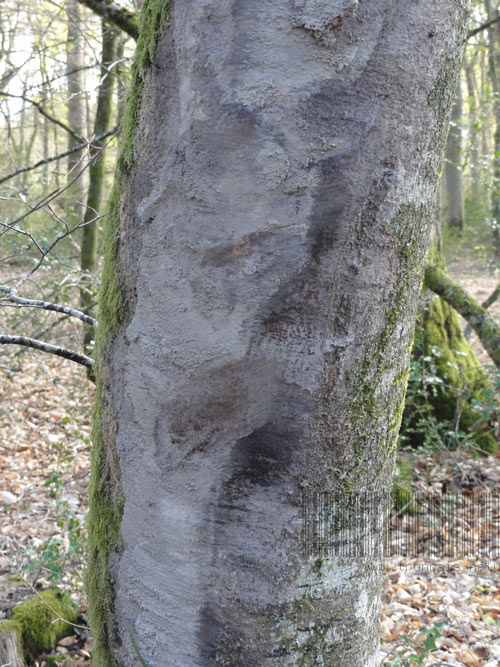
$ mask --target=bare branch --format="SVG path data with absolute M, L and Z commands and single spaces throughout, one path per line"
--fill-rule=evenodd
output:
M 60 241 L 66 238 L 77 230 L 92 224 L 101 218 L 96 213 L 95 217 L 90 220 L 79 223 L 58 236 L 46 249 L 42 251 L 39 259 L 30 271 L 18 280 L 14 288 L 15 291 L 38 270 L 46 258 Z M 13 228 L 13 231 L 20 231 L 20 230 Z
M 38 340 L 21 336 L 0 334 L 0 344 L 11 344 L 25 346 L 61 357 L 80 364 L 92 369 L 94 364 L 93 359 L 84 355 L 71 351 L 61 347 L 52 345 Z
M 7 224 L 0 222 L 0 227 L 7 230 L 14 231 L 22 235 L 27 236 L 36 247 L 42 255 L 43 254 L 43 250 L 36 240 L 34 236 L 29 232 Z M 9 200 L 6 198 L 0 197 L 0 200 Z
M 497 16 L 487 21 L 476 28 L 469 31 L 467 37 L 469 39 L 473 36 L 487 29 L 493 25 L 499 22 L 500 22 L 500 15 Z
M 41 160 L 31 165 L 17 169 L 17 170 L 5 176 L 0 178 L 0 184 L 1 184 L 13 178 L 22 173 L 33 170 L 48 163 L 61 159 L 71 154 L 79 151 L 89 146 L 89 142 L 85 141 L 75 146 L 70 149 L 59 154 Z M 94 138 L 93 141 L 97 142 L 115 134 L 117 130 L 116 127 L 111 130 L 101 135 Z
M 61 78 L 65 78 L 69 75 L 82 71 L 92 69 L 100 66 L 100 63 L 96 61 L 88 65 L 84 65 L 65 71 L 54 76 L 50 78 L 44 79 L 41 83 L 37 82 L 30 85 L 25 89 L 25 92 L 42 88 L 47 85 L 61 79 Z
M 14 98 L 23 100 L 31 104 L 46 118 L 63 129 L 67 132 L 74 138 L 78 141 L 80 141 L 82 137 L 78 133 L 74 132 L 71 128 L 61 121 L 55 118 L 50 114 L 36 101 L 26 97 L 23 95 L 17 95 L 0 91 L 0 95 L 6 97 Z
M 115 25 L 135 40 L 138 40 L 139 30 L 139 25 L 137 17 L 134 13 L 116 4 L 110 0 L 77 0 L 79 2 L 110 23 Z
M 96 151 L 89 161 L 73 179 L 65 184 L 64 187 L 60 186 L 43 197 L 34 205 L 30 206 L 30 210 L 26 213 L 21 215 L 7 224 L 4 223 L 4 227 L 10 228 L 16 231 L 15 226 L 33 213 L 43 208 L 48 204 L 70 188 L 89 166 L 93 161 L 99 157 L 100 153 Z M 111 141 L 111 138 L 106 146 L 100 147 L 99 151 L 104 150 Z
M 81 175 L 88 166 L 88 163 L 72 180 L 63 187 L 57 187 L 56 190 L 43 197 L 36 205 L 30 206 L 30 210 L 9 223 L 0 223 L 0 227 L 5 228 L 0 232 L 0 236 L 9 231 L 17 232 L 21 232 L 17 225 L 29 215 L 46 206 L 56 197 L 69 188 Z M 29 279 L 40 267 L 48 255 L 59 242 L 72 234 L 77 230 L 94 223 L 100 218 L 96 211 L 87 205 L 86 208 L 90 208 L 95 214 L 94 218 L 89 220 L 85 220 L 70 229 L 65 225 L 66 231 L 58 236 L 48 247 L 40 253 L 40 257 L 33 268 L 29 272 L 19 279 L 14 287 L 15 293 L 25 281 Z M 105 146 L 99 148 L 90 159 L 89 164 L 100 157 L 100 152 L 106 148 Z M 86 205 L 78 202 L 83 206 Z
M 5 285 L 0 285 L 0 291 L 5 293 L 7 296 L 3 297 L 0 301 L 5 301 L 22 306 L 32 307 L 61 313 L 74 317 L 91 326 L 97 329 L 97 321 L 93 318 L 78 310 L 65 306 L 48 302 L 42 300 L 22 298 L 17 296 L 13 293 L 13 289 Z

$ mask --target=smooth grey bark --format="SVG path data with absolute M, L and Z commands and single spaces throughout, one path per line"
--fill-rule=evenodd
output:
M 134 156 L 119 211 L 117 269 L 127 314 L 123 325 L 100 355 L 102 432 L 112 470 L 92 491 L 96 509 L 107 493 L 123 494 L 122 542 L 108 561 L 113 595 L 105 635 L 113 638 L 109 647 L 119 665 L 137 664 L 132 638 L 149 667 L 301 665 L 378 666 L 381 559 L 304 558 L 301 537 L 301 500 L 303 491 L 372 491 L 387 496 L 404 395 L 413 328 L 440 167 L 465 36 L 467 2 L 454 0 L 307 0 L 277 3 L 266 0 L 172 0 L 170 22 L 160 38 L 154 64 L 146 70 Z M 107 554 L 93 531 L 91 552 Z M 103 600 L 90 596 L 91 613 Z
M 455 102 L 452 109 L 451 122 L 447 140 L 446 153 L 445 171 L 447 202 L 447 226 L 459 232 L 463 232 L 465 219 L 464 208 L 461 164 L 463 160 L 462 153 L 462 132 L 461 128 L 462 116 L 462 98 L 461 81 L 459 81 L 457 86 Z

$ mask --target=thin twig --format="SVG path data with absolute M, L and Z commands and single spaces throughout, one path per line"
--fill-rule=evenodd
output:
M 77 353 L 62 347 L 56 346 L 34 339 L 22 336 L 0 334 L 0 344 L 10 344 L 19 345 L 46 352 L 64 358 L 92 369 L 94 365 L 94 360 L 85 355 Z
M 76 318 L 87 324 L 97 328 L 97 321 L 90 316 L 78 310 L 65 306 L 36 299 L 21 298 L 14 294 L 13 288 L 0 284 L 0 292 L 4 292 L 7 296 L 0 299 L 0 303 L 5 300 L 18 305 L 37 308 L 45 310 L 59 312 Z
M 50 114 L 42 107 L 40 103 L 27 97 L 23 95 L 18 95 L 1 91 L 0 92 L 1 96 L 13 98 L 20 99 L 27 102 L 31 104 L 46 118 L 63 129 L 79 142 L 82 137 L 78 133 L 74 132 L 71 128 L 61 121 L 54 117 Z
M 85 141 L 80 143 L 69 149 L 61 153 L 41 160 L 31 165 L 20 168 L 13 172 L 3 177 L 0 177 L 0 184 L 1 184 L 15 177 L 20 174 L 36 169 L 39 167 L 54 161 L 64 158 L 89 146 L 89 142 Z M 111 130 L 94 138 L 93 141 L 97 142 L 117 133 L 117 129 L 116 127 Z M 89 147 L 93 147 L 91 143 Z

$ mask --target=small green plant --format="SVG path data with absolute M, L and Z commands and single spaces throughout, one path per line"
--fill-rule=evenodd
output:
M 500 373 L 496 371 L 488 382 L 482 381 L 478 384 L 462 376 L 461 369 L 455 364 L 449 374 L 461 379 L 459 386 L 443 379 L 443 352 L 439 346 L 424 345 L 425 333 L 421 323 L 417 323 L 415 341 L 407 390 L 405 406 L 399 438 L 399 449 L 411 450 L 417 448 L 431 453 L 445 449 L 470 448 L 473 452 L 484 453 L 495 451 L 498 446 L 491 433 L 490 425 L 496 420 L 499 408 Z M 487 377 L 481 368 L 477 368 L 479 379 Z M 466 353 L 460 350 L 456 350 L 457 359 Z
M 131 643 L 138 658 L 142 667 L 148 667 L 148 666 L 141 654 L 138 647 L 134 637 L 131 633 L 130 635 Z
M 415 640 L 413 640 L 406 635 L 402 636 L 406 645 L 400 653 L 388 662 L 386 662 L 387 667 L 414 667 L 423 664 L 425 659 L 434 651 L 438 649 L 436 645 L 436 641 L 441 635 L 441 628 L 445 624 L 441 622 L 434 624 L 431 628 L 424 627 Z
M 52 455 L 52 462 L 56 462 L 56 468 L 51 473 L 43 485 L 49 489 L 54 502 L 53 514 L 57 526 L 59 530 L 57 535 L 51 536 L 34 549 L 27 551 L 28 560 L 22 568 L 25 571 L 42 570 L 45 576 L 53 585 L 62 586 L 64 577 L 66 585 L 70 573 L 71 590 L 75 591 L 83 589 L 82 571 L 84 571 L 87 542 L 86 533 L 80 521 L 74 514 L 68 502 L 64 497 L 64 490 L 62 476 L 65 471 L 71 468 L 74 457 L 73 452 L 65 446 L 63 440 L 50 444 Z
M 430 451 L 436 451 L 445 447 L 448 443 L 447 433 L 450 429 L 450 424 L 439 419 L 434 408 L 434 403 L 439 400 L 445 393 L 445 387 L 442 379 L 437 375 L 432 356 L 424 354 L 423 347 L 417 338 L 411 365 L 406 397 L 406 404 L 399 439 L 399 445 L 403 450 L 417 446 Z

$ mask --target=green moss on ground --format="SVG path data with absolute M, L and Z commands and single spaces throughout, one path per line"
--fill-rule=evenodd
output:
M 401 432 L 402 441 L 415 447 L 434 442 L 450 442 L 449 433 L 457 431 L 471 438 L 478 449 L 488 453 L 498 450 L 498 444 L 489 432 L 489 425 L 477 405 L 491 405 L 492 387 L 488 374 L 481 366 L 471 346 L 464 336 L 456 310 L 444 299 L 434 295 L 421 310 L 417 319 L 412 357 L 412 368 Z M 425 274 L 425 286 L 437 292 L 431 278 L 441 274 L 446 275 L 444 258 L 438 244 L 434 244 L 427 255 L 427 268 Z M 429 267 L 434 267 L 430 274 Z
M 499 450 L 499 444 L 495 438 L 489 433 L 483 432 L 475 435 L 474 439 L 476 444 L 481 451 L 488 454 L 493 453 Z
M 456 311 L 443 300 L 436 297 L 428 305 L 421 315 L 420 322 L 416 330 L 417 343 L 415 350 L 424 356 L 430 372 L 439 382 L 433 391 L 429 391 L 427 397 L 437 422 L 449 423 L 451 430 L 459 413 L 459 431 L 470 432 L 478 422 L 479 414 L 473 403 L 481 400 L 490 389 L 490 380 L 480 364 L 471 346 L 465 338 Z M 490 452 L 498 450 L 498 445 L 490 434 L 485 432 L 486 424 L 483 430 L 473 434 L 474 443 L 484 451 Z M 407 408 L 407 417 L 411 418 L 411 404 Z
M 12 619 L 0 622 L 0 633 L 15 632 L 25 659 L 29 663 L 33 663 L 42 652 L 50 651 L 55 647 L 58 640 L 73 633 L 73 627 L 70 623 L 76 623 L 79 615 L 67 596 L 63 596 L 55 589 L 48 589 L 40 593 L 40 597 L 35 597 L 16 606 L 12 611 Z M 60 616 L 64 621 L 60 620 Z
M 47 667 L 58 667 L 66 658 L 67 660 L 67 656 L 66 654 L 63 654 L 59 655 L 48 655 L 45 659 L 47 663 Z

